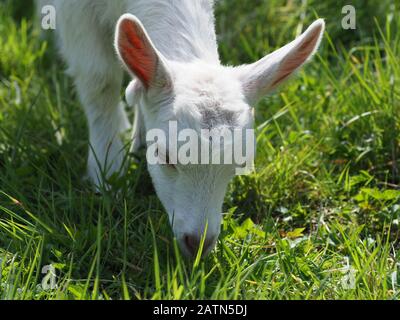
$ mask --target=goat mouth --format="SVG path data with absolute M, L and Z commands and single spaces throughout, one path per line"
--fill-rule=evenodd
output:
M 209 239 L 204 240 L 201 245 L 200 243 L 196 241 L 198 243 L 193 243 L 193 242 L 188 235 L 184 235 L 180 240 L 179 242 L 179 246 L 184 256 L 192 260 L 196 258 L 198 254 L 200 247 L 202 247 L 201 257 L 204 258 L 208 256 L 215 247 L 217 240 L 217 236 L 215 236 Z

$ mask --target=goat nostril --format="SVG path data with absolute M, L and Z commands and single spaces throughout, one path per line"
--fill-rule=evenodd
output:
M 188 235 L 187 234 L 184 236 L 185 244 L 191 255 L 195 256 L 198 250 L 200 242 L 196 236 Z
M 196 255 L 198 251 L 200 246 L 201 240 L 199 237 L 192 235 L 185 234 L 184 236 L 184 240 L 186 247 L 192 256 Z M 214 242 L 214 238 L 207 238 L 204 240 L 203 249 L 203 253 L 206 252 L 213 243 Z

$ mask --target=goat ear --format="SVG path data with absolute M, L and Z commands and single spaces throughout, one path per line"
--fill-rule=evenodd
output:
M 283 82 L 299 68 L 315 53 L 319 46 L 325 26 L 323 19 L 318 19 L 300 36 L 292 42 L 252 64 L 238 67 L 239 76 L 243 84 L 244 93 L 248 100 L 252 103 L 256 102 L 270 91 L 274 89 Z
M 141 22 L 133 15 L 129 14 L 124 14 L 119 20 L 117 24 L 115 39 L 115 47 L 119 57 L 128 71 L 138 78 L 146 89 L 154 87 L 161 88 L 166 86 L 171 83 L 169 73 L 167 70 L 165 59 L 162 55 L 154 46 Z

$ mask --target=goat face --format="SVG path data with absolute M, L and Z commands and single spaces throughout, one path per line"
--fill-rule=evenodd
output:
M 213 134 L 234 130 L 242 132 L 253 128 L 253 114 L 251 106 L 260 98 L 279 85 L 304 63 L 315 51 L 319 44 L 324 25 L 323 20 L 318 20 L 301 36 L 289 44 L 255 63 L 235 68 L 209 64 L 195 59 L 189 63 L 183 62 L 169 61 L 156 49 L 139 20 L 131 15 L 124 15 L 118 22 L 115 45 L 120 59 L 135 79 L 127 89 L 127 100 L 140 106 L 142 117 L 148 140 L 148 154 L 161 161 L 148 161 L 148 168 L 157 193 L 167 212 L 175 235 L 184 253 L 190 257 L 196 255 L 202 235 L 204 238 L 203 254 L 208 253 L 214 246 L 220 231 L 222 205 L 228 183 L 242 163 L 231 162 L 209 163 L 182 163 L 180 155 L 187 155 L 188 145 L 191 152 L 200 146 L 202 140 L 213 140 Z M 240 139 L 232 139 L 233 150 L 242 152 L 243 147 L 252 150 L 254 139 L 247 140 L 248 135 L 242 134 Z M 195 133 L 195 137 L 189 137 L 189 142 L 179 138 L 180 133 L 188 129 Z M 164 133 L 165 139 L 148 137 L 154 133 Z M 204 137 L 204 129 L 211 130 L 211 135 Z M 252 160 L 254 152 L 244 150 Z M 171 153 L 171 148 L 178 151 Z
M 254 142 L 245 131 L 253 127 L 253 114 L 242 93 L 240 81 L 235 77 L 233 69 L 207 65 L 199 62 L 189 64 L 169 63 L 169 72 L 173 85 L 159 90 L 146 90 L 134 80 L 127 92 L 127 97 L 133 97 L 141 107 L 147 135 L 147 147 L 148 169 L 157 193 L 167 212 L 175 235 L 184 253 L 190 256 L 196 255 L 202 235 L 204 238 L 203 254 L 211 250 L 217 240 L 220 230 L 222 205 L 228 183 L 239 169 L 246 163 L 252 164 L 251 157 L 254 152 L 248 152 L 248 144 Z M 236 162 L 233 154 L 228 162 L 228 158 L 234 150 L 239 150 L 240 154 L 250 153 L 243 162 Z M 235 144 L 233 131 L 239 132 L 239 141 L 231 148 L 223 149 L 228 143 Z M 209 141 L 207 158 L 202 160 L 204 149 L 199 149 Z M 212 155 L 219 151 L 221 156 L 213 162 Z M 230 142 L 226 141 L 229 136 Z

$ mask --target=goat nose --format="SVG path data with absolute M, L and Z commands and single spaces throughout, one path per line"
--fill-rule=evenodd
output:
M 199 236 L 191 234 L 185 234 L 184 237 L 184 244 L 186 248 L 192 257 L 196 256 L 199 249 L 201 243 L 201 239 Z M 209 250 L 214 241 L 214 237 L 206 237 L 204 240 L 203 248 L 202 252 L 206 254 Z

